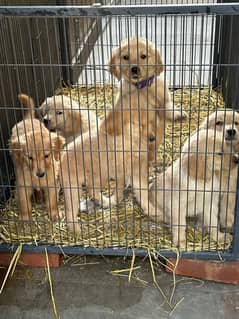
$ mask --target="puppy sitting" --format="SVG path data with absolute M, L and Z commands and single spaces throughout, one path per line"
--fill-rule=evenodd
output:
M 232 152 L 239 153 L 239 114 L 231 109 L 226 109 L 222 110 L 218 110 L 210 115 L 207 119 L 205 119 L 200 128 L 205 128 L 214 129 L 223 133 L 225 137 L 226 142 L 232 147 Z M 234 220 L 235 213 L 236 193 L 237 188 L 238 166 L 234 166 L 230 168 L 230 174 L 223 178 L 226 182 L 222 186 L 221 190 L 220 207 L 220 224 L 222 228 L 232 231 Z
M 125 127 L 123 136 L 111 136 L 106 134 L 104 128 L 104 123 L 103 121 L 98 131 L 93 134 L 85 133 L 66 146 L 62 156 L 61 164 L 62 170 L 62 187 L 64 191 L 67 222 L 70 228 L 79 231 L 80 229 L 77 218 L 79 211 L 81 211 L 80 199 L 82 195 L 83 189 L 87 188 L 89 195 L 95 199 L 101 206 L 107 206 L 114 205 L 123 199 L 123 191 L 126 184 L 131 184 L 137 200 L 146 214 L 153 208 L 148 199 L 148 173 L 147 150 L 147 144 L 143 141 L 138 133 L 140 127 L 138 122 L 129 124 Z M 110 181 L 111 179 L 115 179 L 116 189 L 115 194 L 108 199 L 109 203 L 105 203 L 101 192 Z
M 167 85 L 164 80 L 165 77 L 163 73 L 164 67 L 160 53 L 148 39 L 138 38 L 132 38 L 122 42 L 119 48 L 113 51 L 112 57 L 109 63 L 110 67 L 110 71 L 120 82 L 119 92 L 112 110 L 108 115 L 105 122 L 106 132 L 111 135 L 118 135 L 123 134 L 124 125 L 137 120 L 142 128 L 140 133 L 142 138 L 148 143 L 148 159 L 150 163 L 155 161 L 156 151 L 163 139 L 167 119 L 172 120 L 178 120 L 187 117 L 187 112 L 175 108 L 171 101 L 171 97 Z
M 97 118 L 96 113 L 91 110 L 84 109 L 80 109 L 79 103 L 72 99 L 66 96 L 62 95 L 55 95 L 57 96 L 48 97 L 41 105 L 38 109 L 38 113 L 43 120 L 46 127 L 51 131 L 55 131 L 65 138 L 67 143 L 71 142 L 74 138 L 90 130 L 94 131 L 97 125 Z
M 237 154 L 231 153 L 231 145 L 228 144 L 222 133 L 214 130 L 207 130 L 203 129 L 189 137 L 182 149 L 181 156 L 166 171 L 159 175 L 156 181 L 152 185 L 150 191 L 150 198 L 152 203 L 156 205 L 156 215 L 158 219 L 171 225 L 172 233 L 172 239 L 175 245 L 185 248 L 186 238 L 186 216 L 196 216 L 200 217 L 203 227 L 208 228 L 211 238 L 216 241 L 224 241 L 224 234 L 218 228 L 219 203 L 221 188 L 226 182 L 230 174 L 230 170 L 237 166 L 238 158 Z
M 16 178 L 17 201 L 19 209 L 24 220 L 28 220 L 31 216 L 32 208 L 32 198 L 34 189 L 38 191 L 43 191 L 45 201 L 50 218 L 54 221 L 57 217 L 57 205 L 59 186 L 59 180 L 58 176 L 59 166 L 60 150 L 63 149 L 65 141 L 63 137 L 58 136 L 54 133 L 50 133 L 40 121 L 34 118 L 34 102 L 31 98 L 24 94 L 20 94 L 18 97 L 20 101 L 27 109 L 24 119 L 13 127 L 9 145 L 10 153 L 14 163 Z

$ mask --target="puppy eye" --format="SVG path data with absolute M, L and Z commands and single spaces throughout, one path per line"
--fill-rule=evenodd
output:
M 221 156 L 223 155 L 223 152 L 217 152 L 216 155 Z
M 125 60 L 129 60 L 129 55 L 124 55 L 123 58 Z
M 141 57 L 141 59 L 146 59 L 147 56 L 144 54 L 142 54 Z
M 43 157 L 48 158 L 49 156 L 49 154 L 47 154 Z
M 59 115 L 63 114 L 63 111 L 56 111 L 56 114 Z
M 235 121 L 234 124 L 237 125 L 239 124 L 239 122 Z
M 223 125 L 223 121 L 216 121 L 216 125 L 221 126 Z
M 33 160 L 33 157 L 32 156 L 28 156 L 29 161 L 30 160 Z

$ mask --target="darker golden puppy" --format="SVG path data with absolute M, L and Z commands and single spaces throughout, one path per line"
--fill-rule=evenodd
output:
M 65 142 L 63 137 L 58 136 L 54 133 L 50 133 L 40 121 L 34 118 L 34 104 L 33 99 L 22 93 L 18 98 L 27 109 L 24 119 L 13 127 L 9 145 L 10 153 L 14 163 L 16 178 L 17 200 L 20 211 L 24 219 L 28 220 L 31 216 L 32 208 L 32 198 L 34 190 L 43 191 L 44 197 L 48 212 L 52 220 L 55 220 L 57 216 L 57 203 L 59 187 L 59 180 L 58 176 L 59 172 L 59 162 L 61 149 L 63 149 Z

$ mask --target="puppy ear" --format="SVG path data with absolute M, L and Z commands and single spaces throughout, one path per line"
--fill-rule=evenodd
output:
M 202 129 L 204 129 L 208 128 L 209 121 L 210 120 L 206 117 L 202 122 L 199 127 L 200 131 Z
M 190 154 L 183 154 L 182 161 L 182 166 L 184 171 L 186 171 L 188 176 L 194 179 L 205 180 L 207 174 L 208 175 L 207 171 L 207 167 L 205 164 L 206 159 L 204 154 L 188 153 Z
M 46 111 L 45 113 L 45 108 L 41 106 L 42 107 L 38 107 L 36 110 L 36 117 L 41 120 L 44 118 Z
M 26 141 L 24 140 L 20 137 L 18 138 L 16 138 L 12 140 L 10 140 L 9 145 L 9 150 L 11 155 L 15 158 L 19 158 L 21 154 L 24 147 L 26 147 Z
M 51 139 L 53 150 L 53 154 L 56 161 L 58 161 L 60 158 L 60 154 L 64 147 L 66 143 L 64 138 L 61 136 L 56 135 L 55 133 L 51 133 Z
M 155 62 L 157 66 L 156 67 L 156 74 L 159 75 L 164 71 L 164 67 L 160 52 L 159 50 L 156 50 L 156 60 Z
M 119 48 L 118 48 L 114 50 L 113 49 L 111 60 L 110 58 L 109 65 L 109 72 L 115 76 L 119 81 L 120 78 L 120 70 L 118 65 L 117 64 L 117 60 L 119 57 Z

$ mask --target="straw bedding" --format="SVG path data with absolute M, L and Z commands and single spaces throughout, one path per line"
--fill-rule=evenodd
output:
M 170 235 L 170 231 L 167 226 L 155 224 L 148 220 L 143 214 L 140 208 L 133 200 L 132 194 L 128 192 L 126 200 L 117 207 L 105 210 L 101 209 L 93 213 L 82 213 L 79 219 L 81 226 L 81 230 L 80 234 L 73 234 L 68 232 L 64 218 L 59 223 L 51 223 L 43 207 L 38 204 L 35 205 L 31 222 L 27 222 L 21 223 L 18 218 L 19 213 L 13 194 L 6 204 L 2 216 L 2 223 L 0 226 L 0 237 L 2 242 L 11 243 L 25 243 L 29 244 L 48 243 L 63 245 L 81 245 L 101 248 L 110 247 L 144 248 L 167 249 L 175 249 L 171 246 Z M 224 108 L 224 103 L 221 95 L 211 89 L 207 88 L 201 89 L 196 88 L 194 89 L 179 89 L 172 92 L 172 97 L 176 106 L 185 108 L 189 115 L 189 119 L 179 123 L 169 123 L 167 128 L 165 141 L 158 149 L 156 170 L 152 174 L 152 179 L 157 171 L 161 171 L 179 156 L 180 149 L 189 134 L 195 131 L 202 119 L 217 108 Z M 56 94 L 65 94 L 77 100 L 80 98 L 81 105 L 96 110 L 98 117 L 103 118 L 105 114 L 105 110 L 111 108 L 112 102 L 112 96 L 116 96 L 117 88 L 107 85 L 103 87 L 99 86 L 94 87 L 64 88 L 57 90 Z M 224 243 L 217 243 L 210 241 L 207 235 L 203 237 L 199 230 L 189 226 L 187 240 L 188 238 L 187 250 L 215 250 L 226 249 L 230 246 L 230 242 Z M 59 212 L 64 212 L 64 204 L 63 197 L 61 194 L 59 202 Z

